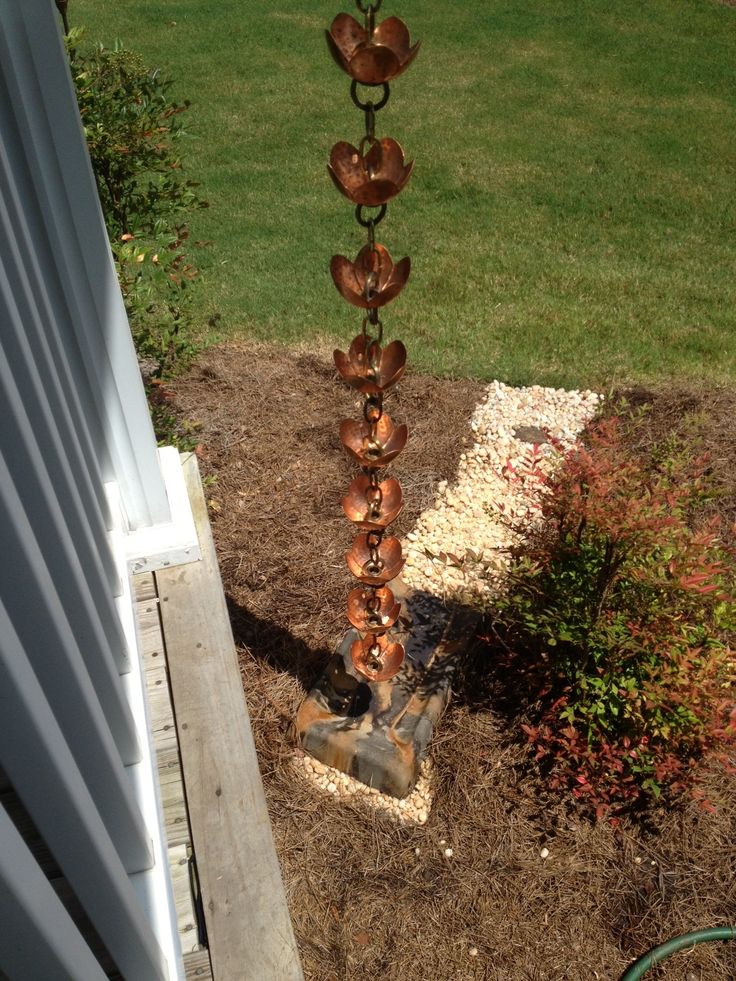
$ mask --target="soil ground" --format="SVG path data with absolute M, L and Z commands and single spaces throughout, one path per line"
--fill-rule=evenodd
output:
M 736 782 L 714 765 L 705 786 L 717 812 L 708 814 L 690 799 L 613 827 L 581 819 L 570 806 L 547 794 L 525 750 L 491 702 L 476 699 L 462 678 L 431 745 L 436 797 L 428 825 L 401 829 L 359 805 L 326 798 L 293 772 L 291 724 L 298 706 L 345 628 L 344 600 L 351 583 L 342 556 L 352 537 L 338 502 L 353 473 L 336 436 L 340 419 L 355 415 L 356 400 L 335 377 L 328 353 L 251 345 L 211 349 L 175 386 L 177 411 L 198 423 L 206 490 L 273 827 L 307 981 L 615 981 L 634 958 L 662 940 L 693 929 L 736 922 Z M 452 478 L 469 431 L 467 422 L 484 386 L 471 380 L 444 380 L 409 373 L 388 410 L 410 426 L 410 444 L 395 469 L 408 501 L 396 532 L 403 535 L 433 496 L 436 481 Z M 642 447 L 677 430 L 711 450 L 715 475 L 724 492 L 718 506 L 727 518 L 736 516 L 736 442 L 733 437 L 736 391 L 630 391 L 630 401 L 652 405 L 631 441 Z M 646 976 L 654 981 L 735 981 L 736 945 L 710 944 L 680 955 Z

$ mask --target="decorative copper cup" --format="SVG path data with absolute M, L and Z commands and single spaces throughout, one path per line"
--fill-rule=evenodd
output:
M 380 468 L 389 464 L 403 449 L 407 440 L 407 428 L 404 424 L 396 426 L 385 412 L 377 422 L 373 424 L 363 421 L 343 420 L 340 425 L 340 437 L 341 441 L 350 454 L 361 466 L 369 468 Z
M 328 167 L 330 175 L 338 190 L 354 203 L 369 206 L 379 206 L 386 203 L 398 194 L 407 182 L 414 166 L 413 162 L 405 163 L 403 150 L 398 142 L 391 138 L 384 138 L 373 143 L 364 155 L 354 146 L 346 142 L 339 142 L 333 146 Z
M 368 635 L 364 638 L 356 639 L 351 646 L 350 654 L 353 665 L 358 672 L 369 680 L 375 682 L 388 680 L 397 674 L 404 660 L 405 654 L 403 645 L 397 642 L 391 642 L 385 635 L 379 636 Z
M 329 49 L 336 63 L 353 79 L 367 85 L 379 85 L 402 74 L 417 55 L 420 46 L 419 42 L 411 46 L 409 32 L 405 24 L 397 17 L 390 17 L 379 23 L 372 35 L 351 15 L 342 13 L 335 17 L 326 36 Z
M 346 517 L 362 531 L 382 530 L 394 521 L 403 508 L 403 496 L 399 481 L 394 478 L 381 482 L 377 488 L 373 486 L 368 475 L 360 475 L 351 482 L 346 495 L 341 502 Z
M 385 586 L 375 590 L 368 588 L 358 587 L 350 592 L 347 599 L 347 608 L 348 618 L 353 626 L 363 633 L 379 633 L 387 630 L 397 621 L 401 608 L 401 604 L 397 602 L 391 590 Z
M 374 562 L 368 542 L 368 533 L 357 536 L 350 550 L 344 554 L 351 573 L 363 584 L 381 586 L 393 579 L 399 574 L 404 563 L 400 541 L 395 537 L 388 537 L 383 540 L 375 551 L 378 561 Z
M 342 378 L 350 385 L 365 394 L 372 395 L 380 394 L 397 383 L 403 375 L 406 367 L 406 349 L 403 343 L 397 340 L 392 342 L 385 348 L 381 348 L 377 341 L 371 341 L 361 334 L 354 338 L 347 353 L 336 350 L 333 355 L 336 367 Z
M 334 284 L 339 292 L 349 303 L 364 309 L 381 307 L 393 300 L 403 289 L 410 275 L 411 261 L 409 257 L 404 258 L 395 265 L 388 250 L 382 244 L 364 245 L 353 263 L 343 255 L 333 255 L 330 265 L 330 270 Z

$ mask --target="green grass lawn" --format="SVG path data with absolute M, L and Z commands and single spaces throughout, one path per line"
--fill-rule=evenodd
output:
M 412 366 L 440 373 L 583 387 L 670 378 L 730 378 L 736 361 L 736 9 L 711 0 L 532 0 L 527 4 L 493 1 L 459 4 L 429 0 L 387 1 L 381 15 L 399 14 L 424 44 L 418 60 L 392 87 L 391 102 L 378 116 L 377 134 L 397 137 L 417 163 L 411 182 L 390 208 L 379 237 L 397 259 L 409 253 L 414 264 L 409 286 L 384 315 L 388 335 L 406 339 Z M 191 99 L 184 159 L 212 206 L 194 217 L 193 237 L 211 239 L 199 301 L 203 322 L 218 311 L 220 336 L 296 341 L 327 336 L 347 343 L 361 317 L 337 295 L 326 268 L 334 251 L 354 257 L 364 240 L 349 203 L 334 190 L 324 168 L 332 143 L 361 136 L 362 116 L 349 101 L 349 81 L 330 60 L 322 33 L 336 12 L 353 6 L 331 2 L 218 0 L 71 0 L 71 24 L 87 26 L 89 40 L 120 40 L 177 79 L 175 96 Z

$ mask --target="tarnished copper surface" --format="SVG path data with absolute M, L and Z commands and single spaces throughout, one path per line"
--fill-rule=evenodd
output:
M 373 143 L 364 155 L 353 145 L 343 141 L 334 145 L 331 152 L 328 170 L 337 188 L 353 203 L 371 206 L 378 206 L 389 201 L 400 192 L 410 177 L 414 162 L 405 163 L 403 150 L 398 142 L 390 137 Z
M 366 85 L 378 85 L 400 75 L 412 62 L 419 50 L 420 42 L 411 47 L 409 32 L 405 24 L 397 17 L 390 17 L 378 24 L 372 35 L 351 15 L 342 13 L 335 17 L 326 36 L 329 49 L 336 63 L 352 78 Z
M 381 530 L 394 521 L 403 508 L 403 496 L 399 481 L 393 478 L 381 482 L 377 488 L 373 487 L 369 476 L 361 474 L 352 481 L 341 503 L 346 517 L 362 531 Z
M 378 633 L 389 629 L 397 621 L 401 608 L 389 587 L 385 586 L 376 590 L 369 588 L 358 587 L 350 592 L 347 598 L 347 608 L 348 618 L 354 627 L 364 633 Z
M 377 550 L 378 561 L 374 566 L 371 554 L 371 550 L 368 543 L 368 533 L 356 537 L 350 550 L 344 554 L 351 573 L 361 582 L 367 585 L 383 585 L 397 576 L 404 564 L 401 546 L 399 539 L 395 537 L 388 537 L 383 540 Z
M 404 646 L 400 643 L 391 641 L 385 636 L 378 636 L 369 635 L 354 641 L 351 647 L 350 654 L 353 665 L 358 672 L 371 681 L 386 681 L 397 674 L 403 662 L 405 655 Z
M 380 243 L 373 246 L 367 245 L 362 248 L 354 262 L 341 255 L 333 256 L 330 265 L 330 269 L 333 281 L 340 294 L 350 303 L 363 309 L 382 307 L 398 296 L 408 280 L 411 266 L 410 258 L 406 257 L 395 264 L 388 250 Z
M 370 341 L 362 334 L 354 338 L 347 353 L 336 350 L 333 355 L 336 367 L 342 378 L 351 386 L 368 395 L 375 395 L 385 391 L 397 383 L 404 374 L 406 363 L 406 350 L 404 344 L 397 340 L 383 348 L 375 341 Z
M 373 426 L 365 421 L 343 420 L 340 425 L 340 437 L 341 441 L 350 454 L 361 466 L 373 468 L 384 467 L 394 459 L 404 448 L 407 438 L 407 425 L 395 426 L 387 414 L 383 414 L 382 418 Z M 375 428 L 375 436 L 370 432 Z

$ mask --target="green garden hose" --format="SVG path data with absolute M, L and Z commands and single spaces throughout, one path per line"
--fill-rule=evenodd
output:
M 736 940 L 736 926 L 719 927 L 694 931 L 674 938 L 654 948 L 635 962 L 621 977 L 619 981 L 639 981 L 649 969 L 678 951 L 691 947 L 700 943 L 721 940 Z

